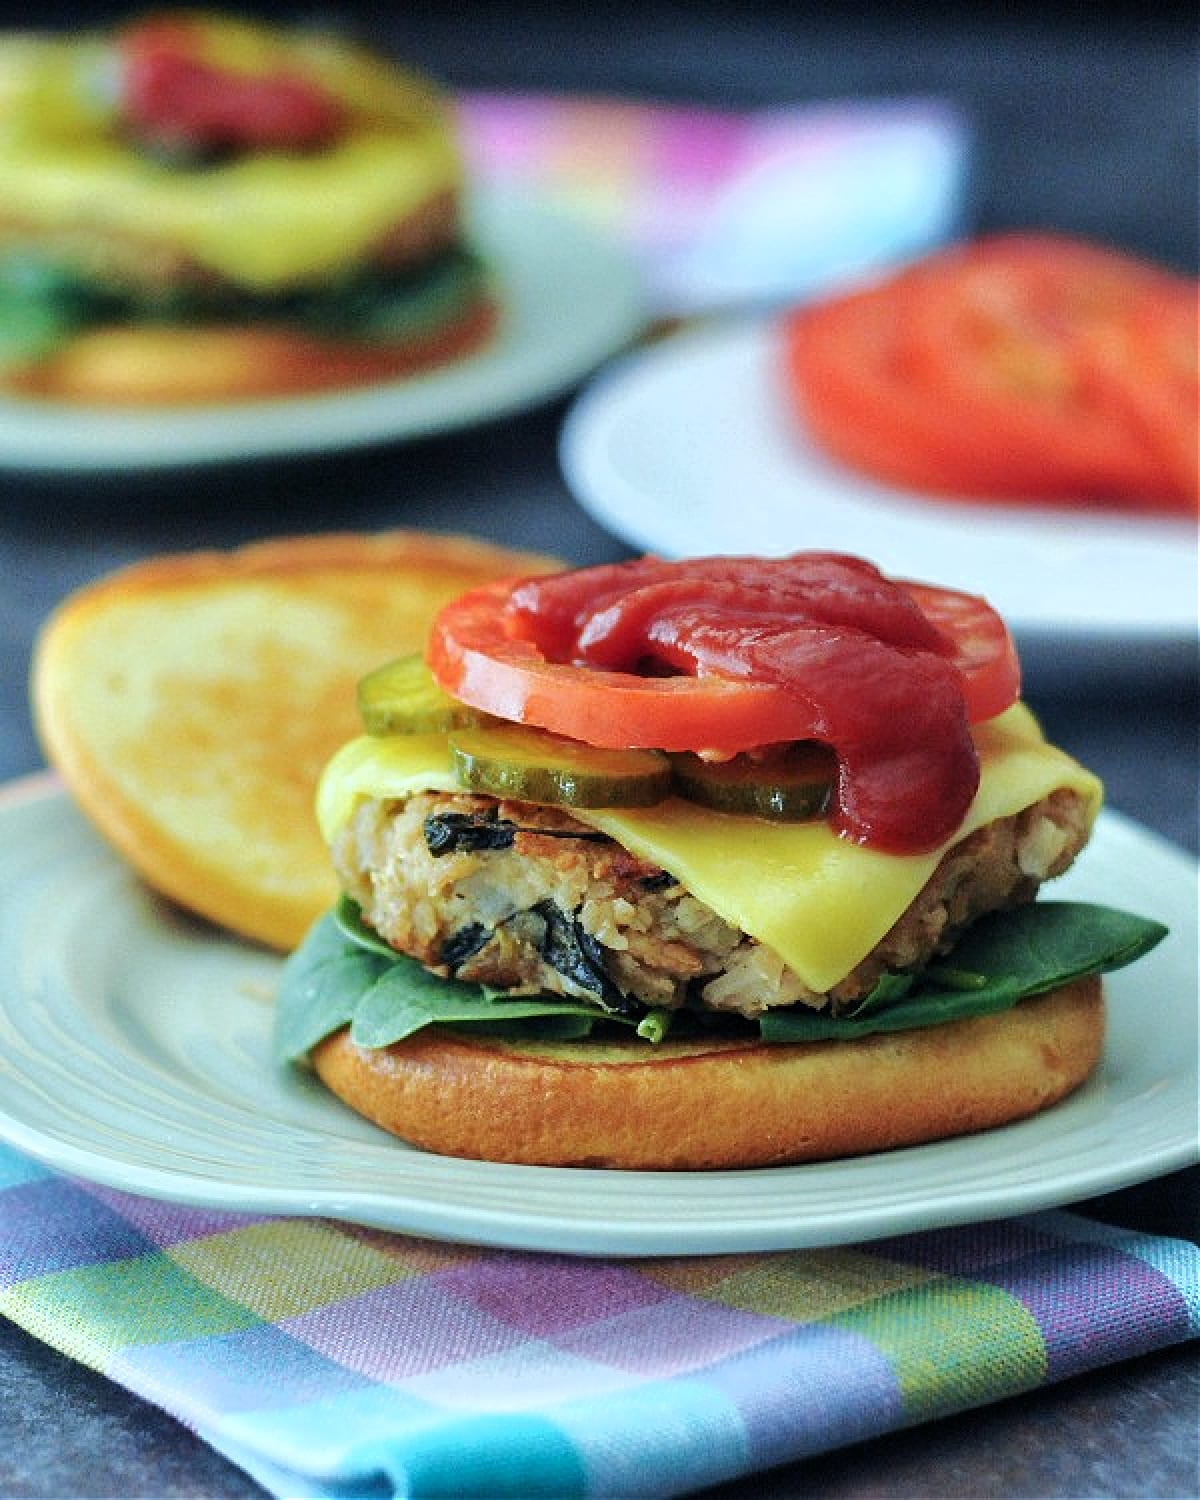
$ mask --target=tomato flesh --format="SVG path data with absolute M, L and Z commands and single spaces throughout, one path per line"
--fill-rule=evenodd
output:
M 927 397 L 953 416 L 985 451 L 1008 455 L 1014 466 L 1030 469 L 1038 491 L 1082 498 L 1135 500 L 1163 488 L 1163 475 L 1154 455 L 1132 437 L 1088 374 L 1080 344 L 1097 330 L 1122 325 L 1137 300 L 1154 287 L 1168 285 L 1167 278 L 1124 257 L 1049 235 L 997 237 L 948 256 L 933 270 L 917 278 L 901 313 L 903 333 L 916 377 Z
M 1196 343 L 1197 283 L 1128 256 L 1054 234 L 1008 234 L 939 253 L 865 290 L 795 308 L 780 321 L 781 365 L 799 423 L 833 457 L 874 477 L 923 493 L 964 499 L 1099 505 L 1193 512 L 1196 506 Z
M 145 139 L 171 146 L 202 150 L 306 150 L 327 143 L 341 129 L 342 106 L 316 84 L 280 66 L 265 72 L 240 72 L 205 57 L 205 33 L 202 24 L 170 19 L 148 22 L 126 31 L 121 44 L 124 63 L 122 110 L 133 129 Z
M 979 767 L 968 724 L 999 712 L 1019 694 L 1019 671 L 1010 636 L 996 613 L 976 597 L 887 579 L 869 564 L 837 554 L 802 554 L 786 559 L 707 559 L 675 564 L 649 560 L 482 587 L 445 608 L 434 621 L 429 662 L 443 689 L 481 710 L 604 747 L 639 747 L 729 754 L 793 740 L 817 739 L 833 747 L 840 764 L 834 824 L 856 841 L 904 851 L 937 846 L 957 828 L 977 788 Z
M 1123 322 L 1092 329 L 1080 341 L 1079 359 L 1089 383 L 1122 424 L 1129 426 L 1161 466 L 1165 482 L 1145 496 L 1148 502 L 1194 516 L 1200 496 L 1200 436 L 1197 405 L 1200 376 L 1197 294 L 1192 288 L 1178 287 L 1136 300 Z M 1129 370 L 1137 370 L 1139 378 L 1130 380 Z
M 901 344 L 890 296 L 881 288 L 851 294 L 835 302 L 807 305 L 788 314 L 782 323 L 782 357 L 789 386 L 803 427 L 827 452 L 851 468 L 917 492 L 1018 501 L 1038 497 L 1039 476 L 1014 465 L 1009 454 L 1001 457 L 981 450 L 966 427 L 947 419 L 946 411 L 927 399 L 915 382 L 906 349 Z

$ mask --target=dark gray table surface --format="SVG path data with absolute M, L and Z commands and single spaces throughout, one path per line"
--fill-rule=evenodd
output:
M 1192 7 L 1068 6 L 748 6 L 640 4 L 410 5 L 385 23 L 360 6 L 360 27 L 460 86 L 595 89 L 649 97 L 747 105 L 859 94 L 940 93 L 963 105 L 977 133 L 971 211 L 978 228 L 1042 224 L 1100 237 L 1188 270 L 1196 265 L 1194 26 Z M 0 781 L 42 765 L 27 713 L 24 678 L 38 622 L 68 590 L 118 564 L 150 554 L 309 530 L 414 526 L 550 548 L 580 563 L 622 558 L 628 550 L 574 505 L 556 466 L 561 403 L 495 425 L 420 443 L 316 460 L 186 472 L 159 479 L 0 476 Z M 1193 1345 L 1148 1357 L 1034 1394 L 722 1488 L 721 1496 L 1194 1496 L 1200 1493 L 1197 1445 L 1200 1379 Z M 259 1495 L 258 1487 L 165 1416 L 0 1321 L 0 1497 Z M 1197 845 L 1197 695 L 1194 653 L 1176 650 L 1148 661 L 1120 648 L 1065 668 L 1052 643 L 1028 640 L 1028 695 L 1053 737 L 1105 777 L 1110 804 L 1193 852 Z M 1200 1241 L 1200 1169 L 1190 1169 L 1077 1207 L 1111 1221 Z M 48 24 L 104 18 L 113 6 L 49 6 Z M 0 2 L 0 25 L 29 24 L 30 8 Z

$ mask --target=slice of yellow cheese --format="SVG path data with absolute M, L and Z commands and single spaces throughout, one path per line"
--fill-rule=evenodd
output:
M 1094 819 L 1102 802 L 1102 783 L 1067 754 L 1046 742 L 1030 710 L 1019 704 L 974 730 L 981 763 L 981 784 L 965 820 L 946 844 L 927 853 L 898 856 L 839 839 L 827 822 L 778 823 L 715 812 L 672 797 L 649 809 L 572 809 L 573 815 L 669 873 L 728 922 L 775 950 L 809 987 L 821 993 L 836 984 L 876 945 L 917 896 L 948 847 L 989 822 L 1014 815 L 1060 788 L 1077 791 Z M 361 737 L 343 748 L 327 767 L 318 791 L 317 814 L 324 838 L 331 843 L 363 798 L 403 799 L 421 790 L 458 790 L 444 735 Z
M 365 261 L 391 229 L 441 193 L 459 191 L 462 171 L 451 138 L 430 131 L 422 142 L 398 140 L 390 134 L 363 130 L 310 157 L 259 154 L 204 172 L 176 171 L 136 157 L 130 149 L 108 141 L 7 149 L 0 141 L 0 200 L 3 216 L 47 238 L 90 231 L 164 246 L 239 285 L 265 292 L 278 291 Z

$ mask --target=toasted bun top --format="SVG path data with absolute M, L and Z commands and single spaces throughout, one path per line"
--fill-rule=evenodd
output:
M 469 540 L 397 531 L 375 535 L 337 534 L 263 542 L 232 551 L 173 555 L 137 564 L 85 587 L 67 599 L 45 625 L 35 648 L 31 685 L 35 719 L 45 752 L 93 823 L 153 886 L 204 917 L 277 948 L 291 948 L 336 896 L 336 882 L 312 812 L 318 772 L 337 747 L 358 730 L 355 691 L 357 678 L 392 657 L 421 649 L 433 614 L 448 599 L 490 578 L 551 570 L 554 560 Z
M 415 1145 L 446 1155 L 526 1164 L 680 1170 L 776 1165 L 867 1153 L 991 1128 L 1046 1109 L 1080 1084 L 1099 1061 L 1105 1029 L 1101 980 L 1093 975 L 998 1013 L 932 1027 L 841 1041 L 784 1045 L 726 1040 L 652 1045 L 633 1041 L 601 1046 L 588 1042 L 524 1046 L 432 1027 L 392 1047 L 369 1051 L 355 1046 L 344 1029 L 319 1044 L 312 1057 L 320 1078 L 353 1109 Z

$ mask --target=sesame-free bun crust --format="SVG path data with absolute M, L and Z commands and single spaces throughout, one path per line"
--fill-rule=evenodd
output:
M 350 1107 L 414 1145 L 445 1155 L 527 1164 L 661 1170 L 728 1169 L 802 1162 L 868 1153 L 987 1129 L 1045 1110 L 1083 1082 L 1099 1060 L 1105 1028 L 1101 981 L 1091 976 L 1000 1013 L 918 1030 L 870 1036 L 859 1041 L 783 1045 L 723 1040 L 696 1043 L 548 1044 L 529 1047 L 432 1028 L 387 1049 L 361 1050 L 340 1030 L 313 1050 L 313 1064 L 322 1081 Z
M 336 749 L 359 730 L 355 694 L 358 677 L 393 657 L 422 649 L 431 618 L 441 605 L 470 587 L 500 576 L 546 571 L 554 561 L 469 540 L 399 531 L 286 538 L 226 552 L 209 551 L 161 557 L 115 572 L 68 597 L 44 626 L 35 649 L 31 681 L 35 721 L 46 755 L 95 826 L 157 890 L 204 917 L 275 948 L 291 948 L 337 896 L 337 883 L 314 817 L 313 800 L 319 772 Z

